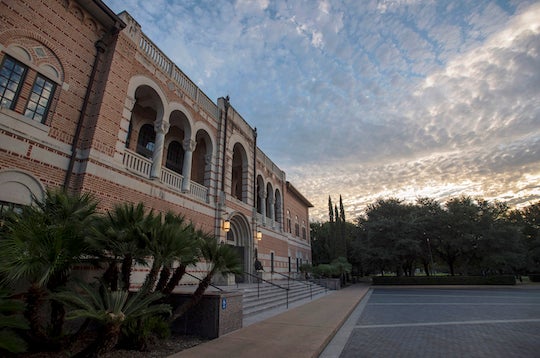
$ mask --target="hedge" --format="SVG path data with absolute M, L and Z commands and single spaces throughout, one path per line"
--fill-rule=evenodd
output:
M 529 280 L 532 282 L 540 282 L 540 273 L 534 273 L 536 274 L 531 274 L 527 275 L 529 276 Z
M 514 275 L 498 275 L 496 276 L 417 276 L 409 277 L 403 276 L 399 277 L 393 276 L 375 276 L 371 278 L 374 285 L 515 285 L 516 281 Z

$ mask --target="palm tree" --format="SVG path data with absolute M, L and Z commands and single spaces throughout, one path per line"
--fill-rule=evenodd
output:
M 147 275 L 142 289 L 148 292 L 153 292 L 156 282 L 161 269 L 160 283 L 156 286 L 155 291 L 160 291 L 164 289 L 170 276 L 171 269 L 175 262 L 186 263 L 194 256 L 195 248 L 195 241 L 193 237 L 193 232 L 192 225 L 185 222 L 184 218 L 169 211 L 164 217 L 163 223 L 159 214 L 150 231 L 147 245 L 148 251 L 153 260 L 149 274 Z
M 200 251 L 198 247 L 200 233 L 194 229 L 193 225 L 190 223 L 185 233 L 189 236 L 190 246 L 191 250 L 182 255 L 179 261 L 177 262 L 178 266 L 172 270 L 173 265 L 165 265 L 160 276 L 160 280 L 156 286 L 156 291 L 159 291 L 167 296 L 170 295 L 181 280 L 186 272 L 187 268 L 198 263 L 200 259 Z
M 54 298 L 75 309 L 68 313 L 68 319 L 86 318 L 94 321 L 103 327 L 95 341 L 74 357 L 97 357 L 113 349 L 116 345 L 119 339 L 122 327 L 133 321 L 154 315 L 165 314 L 170 314 L 170 306 L 165 304 L 155 304 L 162 296 L 158 294 L 146 294 L 141 290 L 133 294 L 123 290 L 113 291 L 103 285 L 96 287 L 84 283 L 80 283 L 81 292 L 68 291 L 57 293 Z
M 145 264 L 148 253 L 147 245 L 151 228 L 155 227 L 157 218 L 151 210 L 147 215 L 143 202 L 136 205 L 131 203 L 117 204 L 99 223 L 94 231 L 94 235 L 88 241 L 94 252 L 100 259 L 108 263 L 108 267 L 104 275 L 104 279 L 114 292 L 117 288 L 119 273 L 122 284 L 121 289 L 127 291 L 130 286 L 130 279 L 132 268 L 134 262 Z M 120 272 L 117 263 L 121 263 Z
M 182 316 L 199 302 L 202 298 L 206 290 L 210 285 L 213 278 L 217 273 L 227 274 L 232 273 L 237 274 L 241 272 L 240 260 L 236 252 L 230 246 L 218 243 L 215 238 L 201 232 L 199 232 L 201 239 L 199 239 L 199 249 L 202 257 L 209 265 L 209 270 L 204 278 L 200 282 L 191 299 L 176 309 L 172 317 L 173 321 Z
M 6 285 L 28 283 L 28 289 L 25 295 L 26 302 L 25 315 L 29 323 L 33 341 L 52 347 L 50 338 L 57 338 L 61 335 L 65 314 L 63 306 L 55 300 L 51 301 L 49 334 L 46 335 L 41 320 L 40 311 L 48 297 L 48 292 L 54 292 L 67 283 L 73 266 L 83 260 L 83 256 L 88 252 L 84 239 L 94 223 L 97 203 L 91 194 L 71 195 L 61 190 L 49 190 L 42 201 L 36 201 L 30 206 L 24 207 L 20 214 L 13 213 L 5 220 L 5 228 L 2 232 L 3 238 L 0 242 L 0 273 Z

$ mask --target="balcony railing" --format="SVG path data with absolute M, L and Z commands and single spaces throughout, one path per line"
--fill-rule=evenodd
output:
M 149 178 L 151 170 L 152 162 L 151 160 L 143 156 L 129 150 L 125 150 L 124 158 L 123 163 L 127 169 L 140 175 Z
M 173 171 L 166 168 L 162 168 L 161 173 L 161 181 L 171 187 L 177 190 L 181 191 L 182 189 L 183 176 Z
M 152 164 L 151 160 L 126 148 L 124 155 L 123 163 L 128 170 L 146 178 L 150 178 Z M 182 190 L 182 185 L 184 178 L 182 175 L 164 167 L 162 167 L 160 181 L 176 191 L 181 192 Z M 192 181 L 191 180 L 189 194 L 198 199 L 208 203 L 209 197 L 208 198 L 209 189 L 205 186 Z
M 190 193 L 194 196 L 206 202 L 208 201 L 208 188 L 202 185 L 192 181 L 190 184 Z

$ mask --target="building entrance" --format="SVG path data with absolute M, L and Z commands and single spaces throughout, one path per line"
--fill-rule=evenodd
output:
M 247 219 L 242 214 L 235 214 L 230 218 L 231 228 L 227 236 L 227 243 L 233 246 L 239 258 L 241 266 L 241 274 L 236 276 L 236 283 L 251 282 L 251 278 L 250 274 L 253 274 L 254 268 L 253 269 L 254 259 L 253 255 L 254 247 L 252 236 L 252 231 L 249 226 Z

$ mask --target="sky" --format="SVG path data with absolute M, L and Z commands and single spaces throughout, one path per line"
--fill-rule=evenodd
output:
M 540 201 L 540 1 L 430 0 L 103 0 L 116 13 L 126 10 L 141 26 L 144 33 L 213 100 L 229 95 L 231 104 L 258 133 L 258 145 L 286 174 L 288 179 L 314 206 L 310 211 L 311 221 L 328 221 L 328 197 L 336 204 L 342 195 L 347 220 L 355 221 L 367 206 L 380 198 L 395 198 L 412 202 L 423 196 L 441 201 L 463 195 L 507 202 L 511 206 L 519 207 Z

